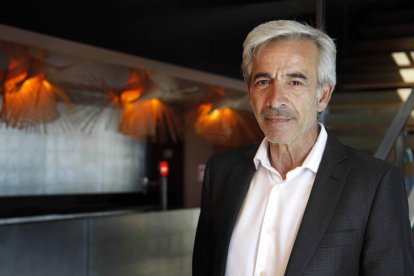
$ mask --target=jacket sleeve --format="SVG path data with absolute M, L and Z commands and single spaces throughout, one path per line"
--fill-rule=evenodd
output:
M 368 219 L 365 235 L 364 244 L 361 257 L 361 275 L 370 275 L 374 276 L 389 275 L 414 276 L 414 251 L 409 220 L 407 196 L 404 180 L 399 170 L 395 167 L 388 167 L 380 181 L 374 196 Z
M 210 166 L 208 161 L 206 165 L 204 176 L 202 191 L 200 213 L 196 233 L 193 251 L 192 270 L 193 276 L 210 275 L 211 273 L 211 252 L 212 252 L 209 240 L 210 231 L 209 228 L 210 223 L 209 222 L 210 213 L 209 204 L 209 174 Z

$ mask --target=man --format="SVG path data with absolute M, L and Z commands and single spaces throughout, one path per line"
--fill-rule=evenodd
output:
M 403 178 L 398 169 L 368 155 L 343 145 L 330 134 L 318 120 L 318 116 L 326 109 L 336 83 L 335 66 L 335 44 L 325 33 L 311 27 L 292 21 L 273 21 L 257 26 L 247 37 L 244 43 L 243 60 L 243 72 L 254 113 L 265 137 L 260 145 L 234 150 L 211 157 L 206 166 L 200 216 L 195 240 L 193 260 L 193 275 L 226 275 L 230 276 L 257 275 L 295 276 L 302 275 L 376 275 L 414 275 L 414 253 L 410 230 L 406 192 Z

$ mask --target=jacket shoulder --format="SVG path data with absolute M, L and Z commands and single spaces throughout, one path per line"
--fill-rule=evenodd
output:
M 350 163 L 354 165 L 352 166 L 359 167 L 363 166 L 361 167 L 367 166 L 375 168 L 377 170 L 382 171 L 387 170 L 395 166 L 392 165 L 383 160 L 377 158 L 364 151 L 356 149 L 352 147 L 345 145 L 345 149 L 349 157 Z
M 365 167 L 369 167 L 375 169 L 376 171 L 381 170 L 387 170 L 395 166 L 392 165 L 383 160 L 377 158 L 373 156 L 369 153 L 352 147 L 344 144 L 341 142 L 334 136 L 330 134 L 328 138 L 327 146 L 325 154 L 326 154 L 332 157 L 333 156 L 334 160 L 343 160 L 339 163 L 348 164 L 350 167 L 363 169 Z

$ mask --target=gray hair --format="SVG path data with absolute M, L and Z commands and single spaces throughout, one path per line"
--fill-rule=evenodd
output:
M 322 31 L 307 25 L 302 24 L 295 21 L 285 20 L 278 20 L 261 24 L 252 30 L 247 36 L 243 45 L 243 56 L 242 69 L 245 82 L 249 83 L 252 63 L 257 54 L 258 50 L 264 45 L 270 42 L 282 39 L 298 39 L 302 38 L 314 41 L 319 51 L 319 59 L 317 72 L 318 78 L 318 82 L 320 89 L 324 84 L 328 84 L 335 88 L 336 80 L 336 48 L 332 39 Z

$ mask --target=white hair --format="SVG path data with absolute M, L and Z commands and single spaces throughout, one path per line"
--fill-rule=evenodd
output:
M 317 72 L 318 78 L 318 83 L 320 88 L 327 84 L 334 88 L 336 84 L 336 48 L 334 42 L 327 34 L 322 31 L 307 25 L 302 24 L 295 21 L 285 20 L 278 20 L 264 23 L 253 29 L 247 36 L 243 45 L 243 56 L 242 69 L 245 82 L 249 84 L 251 71 L 252 63 L 257 54 L 258 50 L 265 44 L 282 39 L 309 39 L 315 43 L 319 51 L 319 56 Z

